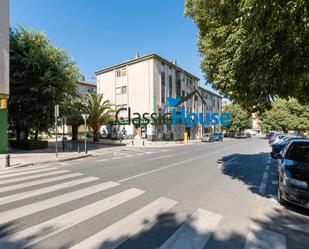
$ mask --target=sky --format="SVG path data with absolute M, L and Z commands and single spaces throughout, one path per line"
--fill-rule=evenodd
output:
M 43 31 L 54 45 L 65 49 L 77 64 L 87 81 L 95 82 L 94 75 L 95 71 L 133 58 L 136 53 L 143 55 L 155 53 L 170 61 L 176 60 L 178 65 L 187 71 L 200 78 L 202 86 L 205 81 L 200 68 L 200 59 L 197 48 L 197 28 L 191 19 L 184 17 L 184 0 L 10 0 L 10 25 L 15 28 L 21 25 L 27 28 Z

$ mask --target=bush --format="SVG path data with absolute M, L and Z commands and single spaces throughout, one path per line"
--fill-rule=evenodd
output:
M 10 140 L 9 142 L 11 147 L 13 148 L 27 150 L 33 150 L 44 149 L 48 147 L 48 141 L 44 141 L 26 140 L 28 141 L 20 140 Z

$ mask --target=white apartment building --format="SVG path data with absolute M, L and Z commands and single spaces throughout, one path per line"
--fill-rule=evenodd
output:
M 199 78 L 191 74 L 178 66 L 176 61 L 171 62 L 155 54 L 149 54 L 151 55 L 141 56 L 136 55 L 134 59 L 100 70 L 96 72 L 97 80 L 97 93 L 104 93 L 104 98 L 109 100 L 115 105 L 117 109 L 124 108 L 130 108 L 131 112 L 131 116 L 135 113 L 150 113 L 168 113 L 172 109 L 166 105 L 167 97 L 186 96 L 193 91 L 199 89 Z M 192 140 L 200 137 L 199 131 L 202 128 L 168 124 L 156 125 L 149 124 L 147 125 L 128 125 L 103 126 L 104 133 L 108 133 L 110 137 L 115 138 L 120 131 L 124 131 L 129 138 L 146 138 L 150 140 L 159 140 L 163 139 L 182 140 L 186 130 Z M 177 108 L 180 109 L 183 105 L 187 113 L 192 112 L 198 112 L 199 106 L 198 97 L 194 96 Z M 121 116 L 124 121 L 128 120 L 128 111 L 122 111 Z

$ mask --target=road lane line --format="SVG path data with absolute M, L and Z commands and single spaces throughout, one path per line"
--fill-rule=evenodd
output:
M 154 160 L 159 159 L 172 157 L 172 155 L 165 155 L 158 157 L 152 159 Z
M 121 157 L 113 157 L 110 159 L 114 160 L 121 159 Z
M 14 246 L 15 249 L 21 249 L 32 245 L 50 237 L 72 227 L 100 214 L 101 214 L 130 200 L 141 195 L 146 192 L 138 189 L 132 188 L 122 192 L 75 210 L 52 219 L 40 224 L 31 227 L 8 236 L 0 239 L 0 249 L 10 249 Z
M 0 205 L 6 204 L 17 201 L 22 200 L 40 195 L 53 192 L 59 190 L 79 185 L 85 183 L 93 181 L 100 179 L 96 177 L 85 177 L 87 178 L 83 178 L 76 180 L 66 182 L 55 185 L 49 186 L 44 188 L 40 188 L 36 190 L 32 190 L 20 193 L 7 196 L 3 197 L 0 198 Z
M 261 183 L 259 189 L 259 193 L 263 195 L 264 194 L 265 194 L 267 183 L 268 177 L 268 173 L 266 172 L 264 172 Z
M 99 160 L 95 161 L 97 162 L 103 162 L 108 160 L 106 159 L 101 159 Z
M 46 179 L 43 179 L 35 181 L 13 185 L 12 185 L 5 187 L 0 187 L 0 193 L 21 189 L 38 185 L 42 184 L 49 183 L 57 181 L 71 178 L 79 176 L 83 176 L 82 175 L 81 173 L 71 173 L 73 174 L 68 174 L 50 178 Z
M 53 167 L 49 167 L 51 168 L 46 168 L 35 170 L 31 170 L 24 172 L 18 172 L 7 174 L 0 175 L 0 179 L 8 178 L 13 177 L 25 175 L 36 173 L 46 172 L 59 169 L 60 168 Z
M 284 235 L 265 229 L 262 228 L 256 225 L 252 225 L 251 224 L 249 233 L 248 233 L 244 249 L 286 249 L 286 239 Z
M 54 197 L 23 206 L 13 209 L 2 212 L 0 218 L 0 225 L 10 221 L 44 210 L 75 200 L 88 196 L 119 185 L 118 183 L 109 181 L 111 182 L 106 182 L 85 188 L 72 192 L 67 193 Z
M 141 232 L 145 228 L 150 226 L 157 221 L 158 216 L 166 212 L 178 203 L 173 200 L 162 197 L 122 219 L 111 225 L 78 244 L 77 244 L 69 249 L 95 249 L 99 248 L 104 249 L 114 249 L 136 233 Z M 108 244 L 104 244 L 105 241 Z
M 184 160 L 174 163 L 168 165 L 152 170 L 142 173 L 129 177 L 119 180 L 117 181 L 120 182 L 125 182 L 130 180 L 136 178 L 153 173 L 179 165 L 185 163 L 201 158 L 207 157 L 207 156 L 220 153 L 221 152 L 225 151 L 225 149 L 221 149 L 223 150 L 218 150 L 210 153 L 199 156 Z
M 17 183 L 19 182 L 28 180 L 37 178 L 49 176 L 61 174 L 70 172 L 67 170 L 56 170 L 58 171 L 53 171 L 48 173 L 44 173 L 35 175 L 28 176 L 15 178 L 11 179 L 3 180 L 0 181 L 0 185 L 2 185 L 10 183 Z
M 227 164 L 232 163 L 236 158 L 237 157 L 232 157 L 232 158 L 225 162 L 223 163 Z
M 201 209 L 198 209 L 190 218 L 190 219 L 183 224 L 159 249 L 202 249 L 212 235 L 215 229 L 219 223 L 222 218 L 222 216 L 218 214 Z

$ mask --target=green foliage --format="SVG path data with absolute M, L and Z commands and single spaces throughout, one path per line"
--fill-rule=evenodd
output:
M 84 121 L 82 117 L 83 110 L 85 106 L 83 102 L 83 97 L 79 95 L 81 94 L 77 94 L 71 96 L 65 100 L 65 105 L 63 105 L 62 110 L 63 113 L 66 118 L 67 122 L 67 125 L 71 125 L 72 129 L 72 140 L 77 140 L 78 138 L 78 127 L 83 124 L 84 124 Z
M 229 126 L 222 128 L 230 132 L 240 132 L 245 130 L 246 129 L 251 128 L 252 124 L 252 121 L 251 114 L 245 110 L 238 104 L 230 104 L 226 106 L 225 106 L 223 111 L 226 112 L 230 113 L 232 119 Z
M 202 60 L 201 67 L 205 74 L 206 79 L 218 90 L 227 97 L 232 99 L 251 111 L 261 110 L 270 107 L 272 100 L 278 96 L 283 98 L 296 97 L 300 103 L 309 103 L 309 0 L 225 0 L 220 1 L 212 0 L 186 0 L 186 15 L 192 18 L 197 25 L 199 31 L 198 36 L 198 45 Z
M 107 123 L 113 119 L 112 114 L 114 113 L 113 106 L 109 100 L 104 100 L 103 98 L 103 94 L 95 93 L 87 93 L 86 96 L 86 104 L 84 108 L 84 110 L 88 115 L 89 113 L 88 122 L 89 126 L 93 129 L 94 136 L 93 137 L 94 141 L 98 141 L 99 139 L 99 130 L 102 124 Z
M 23 130 L 26 135 L 25 140 L 30 131 L 35 131 L 36 135 L 40 131 L 46 131 L 53 126 L 54 118 L 54 104 L 63 104 L 65 100 L 76 93 L 76 82 L 80 75 L 77 67 L 64 50 L 54 47 L 42 32 L 38 32 L 33 30 L 27 30 L 21 27 L 19 30 L 10 30 L 10 93 L 9 116 L 11 125 L 17 130 L 18 134 Z
M 309 105 L 302 105 L 295 99 L 292 98 L 288 100 L 280 99 L 276 99 L 272 104 L 272 108 L 262 114 L 260 118 L 261 120 L 261 127 L 263 131 L 282 131 L 286 132 L 289 130 L 295 130 L 299 132 L 309 130 Z

